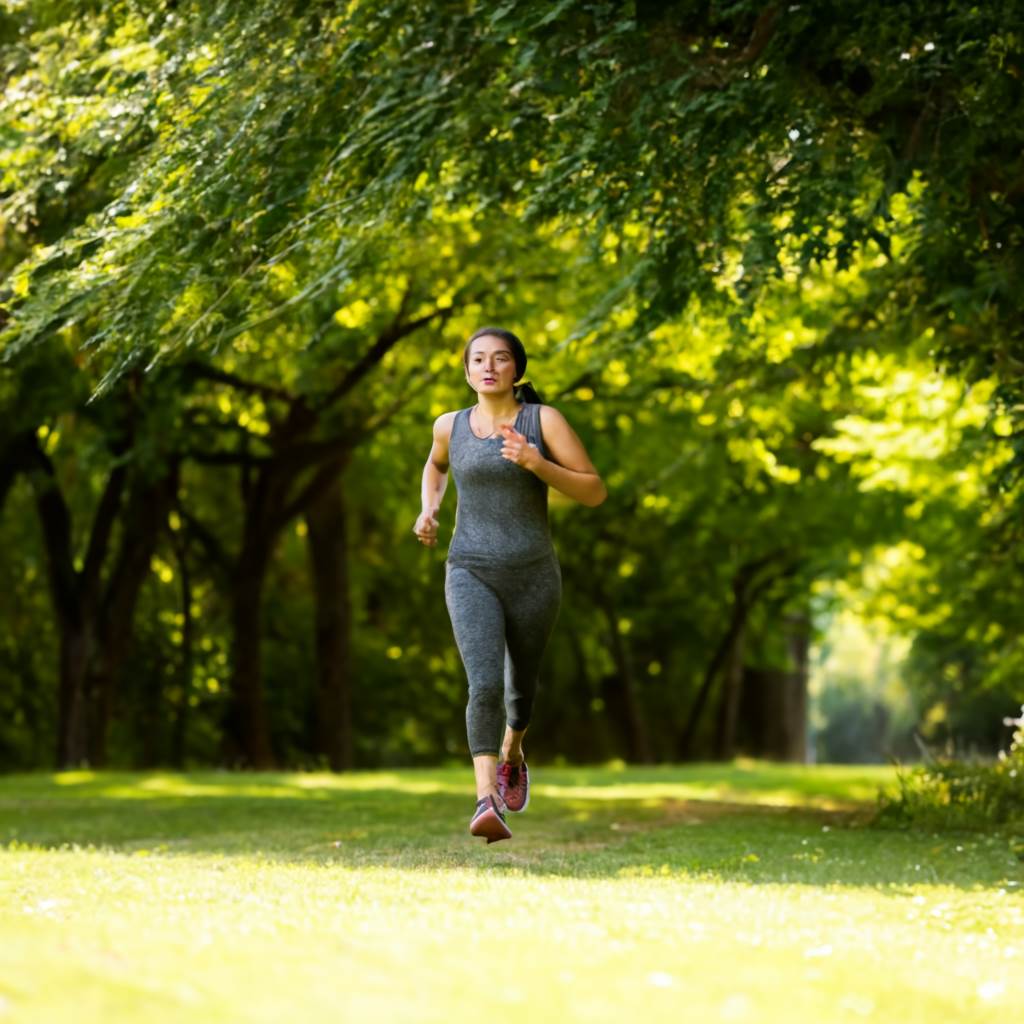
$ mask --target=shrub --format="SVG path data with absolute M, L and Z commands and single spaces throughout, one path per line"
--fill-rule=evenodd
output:
M 908 769 L 900 768 L 897 775 L 898 789 L 896 793 L 880 792 L 876 824 L 902 826 L 910 825 L 939 829 L 980 829 L 1003 827 L 1011 831 L 1024 831 L 1024 705 L 1020 717 L 1004 719 L 1004 723 L 1015 728 L 1008 752 L 1001 750 L 996 761 L 986 762 L 940 759 Z

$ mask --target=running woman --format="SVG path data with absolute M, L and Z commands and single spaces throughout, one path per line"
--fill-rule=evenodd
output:
M 577 435 L 559 411 L 543 403 L 524 375 L 528 360 L 523 344 L 513 332 L 488 326 L 473 333 L 463 355 L 466 379 L 477 395 L 476 405 L 439 416 L 433 425 L 433 445 L 422 475 L 422 509 L 413 530 L 422 545 L 436 546 L 439 510 L 451 467 L 458 493 L 456 524 L 446 560 L 445 596 L 454 634 L 468 679 L 467 734 L 475 771 L 477 802 L 468 831 L 491 842 L 511 838 L 504 813 L 524 811 L 529 799 L 529 778 L 522 745 L 532 711 L 542 656 L 555 622 L 561 598 L 561 573 L 547 524 L 548 486 L 589 507 L 603 503 L 608 492 Z

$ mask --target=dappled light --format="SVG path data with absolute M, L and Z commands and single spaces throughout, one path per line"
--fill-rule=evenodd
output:
M 438 548 L 418 551 L 410 532 L 433 421 L 469 403 L 460 348 L 481 323 L 506 323 L 524 339 L 535 385 L 579 435 L 609 491 L 603 505 L 585 509 L 553 487 L 549 509 L 566 592 L 536 719 L 569 762 L 669 762 L 747 757 L 881 763 L 936 753 L 993 758 L 1009 738 L 1000 723 L 1018 704 L 1022 595 L 1014 558 L 1022 515 L 1019 267 L 1012 165 L 1019 153 L 1012 83 L 1021 32 L 995 7 L 870 6 L 711 7 L 503 4 L 486 16 L 469 5 L 209 5 L 190 0 L 164 10 L 117 2 L 80 13 L 58 3 L 13 5 L 0 26 L 8 68 L 0 131 L 0 397 L 7 427 L 0 434 L 0 615 L 11 624 L 0 645 L 0 769 L 228 766 L 329 771 L 432 764 L 468 754 L 461 730 L 465 682 L 440 595 L 453 501 L 438 509 Z M 881 687 L 869 659 L 829 657 L 834 640 L 854 628 L 903 649 L 896 679 Z
M 502 1016 L 526 1022 L 1010 1021 L 1024 1003 L 1024 325 L 1024 4 L 865 0 L 843 3 L 401 0 L 6 1 L 0 9 L 0 1022 L 265 1024 L 298 1019 L 456 1024 Z
M 942 835 L 866 828 L 873 806 L 862 796 L 871 783 L 891 783 L 890 769 L 807 768 L 749 763 L 669 769 L 537 769 L 538 786 L 529 813 L 517 819 L 515 841 L 504 849 L 469 845 L 460 813 L 467 796 L 459 769 L 336 776 L 288 774 L 242 776 L 93 774 L 72 787 L 37 776 L 0 779 L 0 875 L 11 911 L 0 925 L 4 961 L 22 980 L 9 1003 L 43 1018 L 66 998 L 35 979 L 54 941 L 83 952 L 58 974 L 97 1005 L 141 1013 L 120 986 L 131 976 L 140 1001 L 156 987 L 165 995 L 159 1021 L 190 1009 L 218 1022 L 250 1018 L 249 1005 L 278 1006 L 284 984 L 290 1003 L 314 1012 L 374 1012 L 390 1020 L 412 1015 L 411 990 L 441 1015 L 462 1015 L 474 999 L 475 980 L 493 966 L 491 943 L 479 943 L 480 920 L 512 929 L 523 949 L 516 962 L 530 977 L 512 990 L 523 1010 L 604 1021 L 627 1006 L 654 1021 L 678 1019 L 680 1002 L 729 1019 L 737 1006 L 773 1024 L 800 1012 L 832 1019 L 839 1010 L 886 1021 L 906 1012 L 909 991 L 921 1020 L 956 1009 L 958 1021 L 987 1021 L 1020 999 L 1018 961 L 1024 942 L 1020 863 L 1007 839 L 980 833 Z M 800 994 L 779 1003 L 780 986 L 793 984 Z
M 276 862 L 436 871 L 455 861 L 469 867 L 515 865 L 529 873 L 608 877 L 651 871 L 675 878 L 728 877 L 747 883 L 842 884 L 887 887 L 912 883 L 1017 886 L 1011 842 L 979 836 L 909 837 L 899 832 L 867 830 L 880 792 L 895 792 L 895 773 L 891 768 L 847 766 L 802 767 L 748 761 L 674 768 L 535 768 L 535 802 L 508 856 L 488 850 L 484 860 L 463 841 L 461 815 L 468 793 L 463 771 L 457 768 L 339 775 L 288 773 L 229 775 L 225 773 L 167 774 L 80 773 L 74 789 L 62 784 L 67 775 L 10 777 L 0 791 L 0 818 L 12 849 L 71 851 L 104 850 L 115 856 L 261 856 Z M 420 840 L 411 846 L 405 834 L 413 822 Z

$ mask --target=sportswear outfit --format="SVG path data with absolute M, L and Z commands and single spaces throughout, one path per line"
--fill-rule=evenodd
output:
M 467 731 L 471 755 L 498 755 L 506 721 L 513 730 L 523 730 L 530 722 L 543 653 L 554 627 L 561 599 L 561 573 L 550 535 L 547 516 L 547 485 L 531 472 L 501 456 L 502 437 L 478 438 L 469 425 L 470 408 L 456 413 L 449 442 L 449 464 L 458 494 L 455 528 L 446 561 L 445 596 L 455 639 L 468 678 Z M 546 456 L 540 425 L 540 404 L 522 404 L 513 427 Z

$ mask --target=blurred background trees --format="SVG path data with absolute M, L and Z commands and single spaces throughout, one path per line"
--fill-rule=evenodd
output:
M 855 760 L 915 756 L 923 744 L 994 753 L 1022 696 L 1021 583 L 1024 343 L 1021 336 L 1022 16 L 1016 4 L 514 3 L 117 3 L 41 2 L 0 6 L 4 102 L 0 117 L 0 623 L 0 767 L 185 764 L 366 766 L 464 757 L 464 682 L 442 599 L 443 552 L 420 549 L 411 534 L 432 418 L 472 401 L 460 368 L 463 339 L 484 322 L 515 328 L 531 352 L 530 376 L 582 435 L 612 494 L 597 511 L 551 500 L 566 589 L 538 712 L 538 756 L 646 761 L 753 756 Z M 453 525 L 454 493 L 442 511 L 442 534 Z

